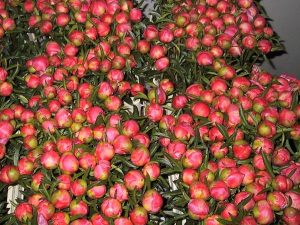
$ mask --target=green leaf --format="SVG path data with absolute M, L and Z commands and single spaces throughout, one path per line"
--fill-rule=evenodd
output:
M 270 191 L 273 189 L 270 187 L 266 187 L 268 188 L 265 188 L 256 195 L 259 195 Z
M 224 143 L 221 147 L 221 149 L 227 147 L 228 147 L 233 144 L 234 141 L 236 137 L 238 131 L 237 127 L 234 132 Z
M 271 176 L 273 178 L 275 177 L 271 164 L 265 153 L 266 152 L 261 151 L 264 163 L 268 172 Z
M 184 219 L 189 216 L 188 215 L 187 213 L 184 214 L 182 214 L 175 216 L 171 219 L 167 220 L 162 223 L 162 225 L 174 225 L 175 223 L 176 222 Z
M 249 125 L 244 113 L 244 111 L 241 105 L 239 107 L 239 112 L 242 122 L 242 123 L 245 127 L 249 129 L 253 129 L 253 127 Z
M 28 104 L 28 101 L 26 97 L 22 95 L 18 95 L 19 99 L 21 102 L 21 103 L 26 104 Z
M 226 220 L 221 218 L 217 218 L 217 221 L 222 224 L 225 225 L 234 225 L 237 224 L 233 221 Z
M 148 98 L 144 93 L 140 92 L 139 91 L 138 95 L 135 96 L 134 99 L 142 99 L 148 101 L 149 99 Z
M 224 125 L 220 124 L 217 123 L 216 125 L 220 132 L 223 136 L 225 139 L 229 139 L 229 136 L 227 131 Z
M 183 170 L 183 168 L 181 164 L 182 163 L 180 163 L 176 160 L 171 157 L 168 153 L 164 152 L 164 156 L 170 161 L 170 165 L 174 166 L 175 169 L 181 171 Z
M 253 197 L 253 196 L 252 192 L 250 195 L 249 193 L 249 196 L 241 201 L 237 206 L 238 209 L 240 209 L 244 207 Z

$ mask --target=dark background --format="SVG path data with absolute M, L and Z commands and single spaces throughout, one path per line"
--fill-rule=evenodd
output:
M 274 70 L 267 62 L 262 66 L 269 71 L 277 75 L 284 73 L 294 75 L 300 78 L 300 0 L 262 0 L 261 3 L 265 8 L 267 12 L 269 17 L 272 19 L 271 23 L 273 28 L 280 36 L 283 41 L 286 48 L 287 53 L 276 57 L 272 59 L 272 61 L 276 67 Z

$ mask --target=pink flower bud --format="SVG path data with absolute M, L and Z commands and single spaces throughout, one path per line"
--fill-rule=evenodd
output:
M 273 222 L 274 220 L 274 213 L 272 209 L 266 200 L 261 200 L 256 203 L 253 209 L 253 215 L 256 220 L 259 224 L 269 224 Z
M 106 191 L 106 187 L 103 185 L 98 185 L 100 186 L 95 186 L 91 188 L 87 191 L 87 196 L 92 199 L 97 199 L 101 198 L 105 195 Z
M 159 194 L 156 190 L 152 189 L 153 190 L 148 190 L 144 195 L 142 200 L 142 204 L 145 209 L 149 212 L 154 214 L 159 212 L 161 210 L 163 203 L 163 199 L 160 193 Z
M 283 175 L 279 175 L 275 177 L 272 182 L 272 188 L 273 186 L 274 190 L 284 192 L 284 193 L 292 189 L 293 185 L 293 181 L 288 177 Z
M 284 222 L 288 225 L 297 225 L 298 221 L 299 223 L 300 217 L 300 211 L 294 208 L 290 207 L 289 207 L 284 210 L 283 218 Z
M 226 199 L 230 196 L 230 193 L 228 188 L 225 182 L 221 181 L 216 181 L 211 184 L 210 187 L 210 191 L 211 197 L 218 201 L 222 201 Z
M 209 207 L 208 203 L 201 199 L 191 199 L 188 204 L 188 213 L 191 218 L 195 220 L 201 220 L 205 218 L 209 213 Z
M 94 170 L 94 177 L 99 180 L 107 180 L 109 176 L 110 172 L 111 166 L 110 162 L 106 160 L 99 160 L 98 165 L 97 164 Z
M 126 185 L 124 185 L 120 183 L 115 183 L 110 189 L 109 191 L 110 195 L 110 197 L 117 199 L 120 203 L 121 202 L 128 200 L 128 192 L 125 186 Z
M 65 212 L 58 212 L 54 213 L 51 219 L 51 220 L 53 224 L 54 225 L 68 225 L 70 222 L 70 216 Z
M 137 207 L 134 208 L 130 213 L 130 220 L 131 220 L 133 224 L 138 225 L 146 225 L 148 222 L 148 215 L 146 210 L 142 207 L 137 206 Z
M 55 211 L 55 209 L 53 205 L 54 204 L 51 204 L 48 200 L 44 200 L 40 202 L 37 208 L 37 212 L 38 216 L 42 216 L 46 221 L 50 220 L 53 215 Z
M 286 196 L 291 199 L 291 207 L 296 208 L 294 209 L 300 210 L 300 194 L 298 192 L 294 191 L 290 191 L 286 193 Z
M 138 170 L 130 170 L 124 177 L 124 181 L 125 185 L 128 190 L 141 190 L 143 187 L 145 182 L 143 174 Z
M 197 169 L 201 166 L 203 157 L 202 154 L 202 152 L 196 149 L 190 149 L 186 151 L 183 157 L 183 163 L 184 167 L 193 169 Z
M 143 166 L 150 161 L 150 153 L 148 149 L 144 147 L 138 147 L 132 151 L 131 156 L 130 158 L 132 163 L 137 166 Z
M 24 202 L 17 205 L 15 209 L 14 214 L 19 222 L 24 223 L 31 221 L 31 220 L 33 217 L 33 209 L 31 205 L 27 203 Z
M 82 217 L 88 214 L 89 209 L 87 204 L 83 201 L 82 200 L 78 200 L 74 199 L 76 200 L 72 200 L 69 207 L 70 209 L 70 214 L 71 216 L 75 216 Z
M 133 224 L 129 218 L 121 217 L 119 218 L 114 221 L 114 225 L 133 225 Z
M 160 168 L 159 163 L 155 162 L 149 162 L 145 164 L 142 170 L 143 172 L 144 177 L 150 176 L 149 177 L 152 182 L 153 181 L 157 180 L 160 175 Z
M 117 200 L 112 198 L 108 198 L 104 200 L 101 205 L 101 210 L 104 215 L 110 218 L 115 218 L 120 216 L 122 212 L 122 208 L 121 203 Z
M 189 191 L 191 198 L 196 199 L 200 199 L 207 200 L 209 198 L 210 194 L 208 187 L 203 183 L 201 182 L 195 182 L 191 184 L 190 187 Z
M 267 196 L 267 200 L 269 204 L 273 211 L 280 211 L 287 207 L 288 203 L 288 199 L 282 192 L 274 191 L 275 192 L 270 192 Z
M 61 157 L 59 163 L 59 167 L 64 173 L 68 174 L 72 174 L 76 172 L 79 168 L 79 163 L 76 157 L 70 152 L 65 152 Z
M 57 210 L 58 209 L 64 209 L 70 206 L 71 200 L 72 200 L 71 196 L 69 192 L 65 190 L 58 190 L 54 192 L 51 197 L 51 202 Z

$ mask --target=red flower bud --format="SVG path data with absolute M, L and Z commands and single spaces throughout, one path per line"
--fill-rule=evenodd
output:
M 19 176 L 20 178 L 20 173 L 17 167 L 10 165 L 5 165 L 0 171 L 0 181 L 6 184 L 12 184 L 19 180 Z
M 284 210 L 283 219 L 286 224 L 291 225 L 297 225 L 298 221 L 299 223 L 300 217 L 300 211 L 294 208 L 290 207 L 289 207 Z
M 82 217 L 88 214 L 89 209 L 87 204 L 83 201 L 82 200 L 78 200 L 74 199 L 76 200 L 72 200 L 69 207 L 70 209 L 70 214 L 71 216 L 75 216 Z
M 31 220 L 33 217 L 33 209 L 31 205 L 27 203 L 23 202 L 25 203 L 21 203 L 16 206 L 14 213 L 15 216 L 19 222 L 24 223 L 31 221 Z
M 209 213 L 209 207 L 208 203 L 201 199 L 191 199 L 188 204 L 188 213 L 191 218 L 195 220 L 200 220 L 205 218 Z
M 51 201 L 55 208 L 58 209 L 63 209 L 69 207 L 72 199 L 71 196 L 68 191 L 64 190 L 58 190 L 54 192 L 51 197 Z
M 107 180 L 110 172 L 111 166 L 110 162 L 106 160 L 99 160 L 98 164 L 94 169 L 94 177 L 98 180 Z
M 280 211 L 287 207 L 288 203 L 288 199 L 282 192 L 274 191 L 275 192 L 270 192 L 267 197 L 267 200 L 269 204 L 273 211 Z
M 95 186 L 91 188 L 87 191 L 87 196 L 92 199 L 99 199 L 103 197 L 105 195 L 106 191 L 106 186 L 102 185 L 98 185 L 100 186 Z
M 225 182 L 221 181 L 214 181 L 210 186 L 210 191 L 211 197 L 218 201 L 223 201 L 229 197 L 230 195 L 229 189 L 228 188 Z
M 163 203 L 163 199 L 160 193 L 159 194 L 156 190 L 152 189 L 153 190 L 148 190 L 144 195 L 142 199 L 142 204 L 145 209 L 150 213 L 154 213 L 153 214 L 157 213 L 161 210 Z
M 151 181 L 157 180 L 160 175 L 160 167 L 158 163 L 156 162 L 149 162 L 145 164 L 142 170 L 143 174 L 146 178 L 148 175 Z
M 128 190 L 141 190 L 143 187 L 145 182 L 143 174 L 138 170 L 130 170 L 124 177 L 124 181 L 125 185 Z
M 130 213 L 130 220 L 131 220 L 133 224 L 138 225 L 146 225 L 148 222 L 148 215 L 146 210 L 142 207 L 137 206 L 137 207 L 134 208 Z
M 54 213 L 51 219 L 51 220 L 53 224 L 54 225 L 68 225 L 70 222 L 70 216 L 65 212 L 58 212 Z
M 201 199 L 206 200 L 210 197 L 210 193 L 208 188 L 204 183 L 200 182 L 195 182 L 190 185 L 189 191 L 191 198 L 196 199 Z
M 110 218 L 115 218 L 120 216 L 122 212 L 122 208 L 121 203 L 117 200 L 112 198 L 108 198 L 104 200 L 101 205 L 101 210 L 104 215 Z
M 235 157 L 241 160 L 244 160 L 249 158 L 252 151 L 252 150 L 249 144 L 244 140 L 238 140 L 237 142 L 236 140 L 233 146 L 233 152 Z
M 259 224 L 269 224 L 273 222 L 274 220 L 274 213 L 272 209 L 266 200 L 261 200 L 256 203 L 253 209 L 253 213 L 254 217 Z
M 47 221 L 50 220 L 53 215 L 55 211 L 55 209 L 53 205 L 54 204 L 51 204 L 48 200 L 44 200 L 40 202 L 37 208 L 38 217 L 39 216 L 40 216 Z
M 132 163 L 137 166 L 143 166 L 150 161 L 150 153 L 148 149 L 144 147 L 140 147 L 136 148 L 132 151 L 131 156 L 130 158 Z

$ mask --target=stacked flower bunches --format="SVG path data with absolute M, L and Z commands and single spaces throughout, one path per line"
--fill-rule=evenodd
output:
M 300 181 L 299 149 L 300 129 L 299 125 L 300 109 L 298 98 L 299 81 L 287 76 L 276 77 L 255 67 L 251 74 L 241 74 L 249 71 L 256 58 L 276 47 L 276 39 L 252 1 L 207 1 L 170 3 L 173 9 L 169 19 L 163 16 L 142 32 L 142 13 L 129 1 L 97 1 L 27 1 L 23 3 L 8 1 L 12 7 L 21 7 L 26 12 L 30 29 L 45 48 L 28 59 L 25 66 L 27 71 L 16 76 L 9 68 L 1 67 L 1 84 L 11 77 L 15 77 L 12 90 L 7 94 L 2 94 L 5 103 L 1 109 L 0 134 L 1 182 L 6 185 L 20 184 L 24 189 L 24 199 L 19 201 L 13 216 L 9 215 L 1 219 L 3 223 L 76 224 L 175 224 L 185 220 L 190 224 L 254 224 L 286 223 L 295 225 L 299 220 L 299 203 L 300 195 L 297 191 Z M 162 78 L 153 84 L 149 75 L 155 71 Z M 180 175 L 171 188 L 167 181 L 170 175 Z M 195 49 L 189 49 L 187 42 L 195 43 Z M 164 79 L 174 70 L 172 79 Z M 181 75 L 177 72 L 178 64 L 183 71 Z M 183 74 L 191 79 L 178 79 Z M 161 4 L 162 11 L 170 4 Z M 184 60 L 177 64 L 178 55 Z M 140 108 L 135 105 L 138 100 L 141 104 Z M 139 84 L 140 77 L 146 81 Z
M 178 92 L 168 96 L 164 90 L 164 82 L 158 87 L 151 89 L 148 93 L 148 101 L 146 109 L 146 115 L 153 123 L 157 124 L 155 133 L 159 138 L 159 142 L 165 155 L 171 163 L 170 168 L 162 169 L 163 173 L 172 174 L 179 173 L 179 179 L 175 181 L 176 191 L 165 194 L 174 207 L 183 213 L 174 218 L 185 218 L 182 214 L 187 213 L 191 219 L 200 221 L 204 220 L 204 224 L 277 224 L 281 222 L 288 224 L 297 224 L 300 216 L 299 211 L 299 203 L 300 197 L 299 188 L 300 178 L 299 149 L 300 132 L 299 119 L 300 106 L 298 99 L 300 81 L 287 76 L 273 77 L 270 73 L 254 70 L 250 77 L 237 77 L 228 81 L 218 77 L 211 80 L 209 84 L 204 86 L 199 83 L 190 84 L 184 92 Z M 156 93 L 156 99 L 153 94 Z
M 259 10 L 258 6 L 251 0 L 228 1 L 222 0 L 204 0 L 192 1 L 189 0 L 185 1 L 169 1 L 170 4 L 162 3 L 158 3 L 157 8 L 160 12 L 160 17 L 153 13 L 152 23 L 149 23 L 144 30 L 142 38 L 138 42 L 137 47 L 139 52 L 144 55 L 145 63 L 150 68 L 153 66 L 159 73 L 154 74 L 150 71 L 141 70 L 138 76 L 152 76 L 156 78 L 162 77 L 159 72 L 163 72 L 170 79 L 176 75 L 176 80 L 178 83 L 207 82 L 206 78 L 210 78 L 217 75 L 226 79 L 231 79 L 237 75 L 244 75 L 250 72 L 253 64 L 257 61 L 261 61 L 265 55 L 272 51 L 276 51 L 282 48 L 278 37 L 270 26 L 265 17 Z
M 40 21 L 32 24 L 39 17 L 29 16 L 29 26 L 38 28 L 43 36 L 58 27 L 64 27 L 66 31 L 66 40 L 59 43 L 58 31 L 56 36 L 45 38 L 52 39 L 46 42 L 44 51 L 28 59 L 26 64 L 27 72 L 18 75 L 19 86 L 8 92 L 1 87 L 1 96 L 19 100 L 15 103 L 11 102 L 1 110 L 0 135 L 1 145 L 1 158 L 4 163 L 1 167 L 0 177 L 2 183 L 9 185 L 20 183 L 24 189 L 25 198 L 15 209 L 15 217 L 5 217 L 1 222 L 14 223 L 28 223 L 35 220 L 40 224 L 102 224 L 147 223 L 149 213 L 154 214 L 159 212 L 163 204 L 162 196 L 158 191 L 167 183 L 162 177 L 159 182 L 160 166 L 155 160 L 155 150 L 150 153 L 151 139 L 141 128 L 142 123 L 138 123 L 124 105 L 125 99 L 144 92 L 144 86 L 138 83 L 124 80 L 125 72 L 137 64 L 131 53 L 135 43 L 131 33 L 133 24 L 141 21 L 142 11 L 134 8 L 131 1 L 120 2 L 116 1 L 70 2 L 26 1 L 23 6 L 27 12 L 41 14 Z M 9 73 L 8 69 L 1 67 L 1 73 L 4 81 Z M 15 165 L 8 159 L 12 148 Z M 133 113 L 138 116 L 139 111 L 135 109 Z M 77 28 L 67 26 L 69 22 Z M 152 219 L 159 221 L 160 217 Z M 156 205 L 151 204 L 155 199 Z M 57 23 L 53 27 L 51 22 Z
M 144 86 L 123 81 L 123 76 L 111 79 L 109 74 L 107 81 L 99 82 L 96 86 L 80 77 L 70 75 L 68 70 L 64 69 L 65 73 L 57 73 L 61 69 L 57 67 L 53 75 L 49 75 L 48 69 L 50 65 L 49 60 L 50 55 L 58 57 L 57 54 L 51 55 L 48 44 L 46 50 L 47 54 L 35 57 L 27 62 L 28 71 L 33 73 L 25 77 L 26 89 L 32 96 L 28 99 L 23 95 L 19 95 L 21 103 L 11 105 L 1 111 L 0 133 L 1 147 L 1 158 L 5 157 L 8 148 L 13 148 L 14 152 L 21 153 L 20 158 L 15 165 L 7 164 L 1 168 L 0 176 L 1 182 L 9 185 L 19 183 L 24 187 L 25 201 L 16 206 L 15 217 L 20 223 L 38 220 L 40 224 L 47 223 L 62 224 L 107 224 L 114 221 L 115 224 L 132 223 L 137 224 L 141 223 L 146 224 L 148 220 L 148 213 L 154 214 L 159 212 L 163 203 L 162 195 L 153 188 L 162 189 L 162 183 L 167 181 L 157 181 L 160 175 L 160 165 L 155 160 L 155 152 L 150 153 L 151 141 L 149 136 L 141 129 L 139 124 L 123 105 L 125 98 L 144 92 Z

